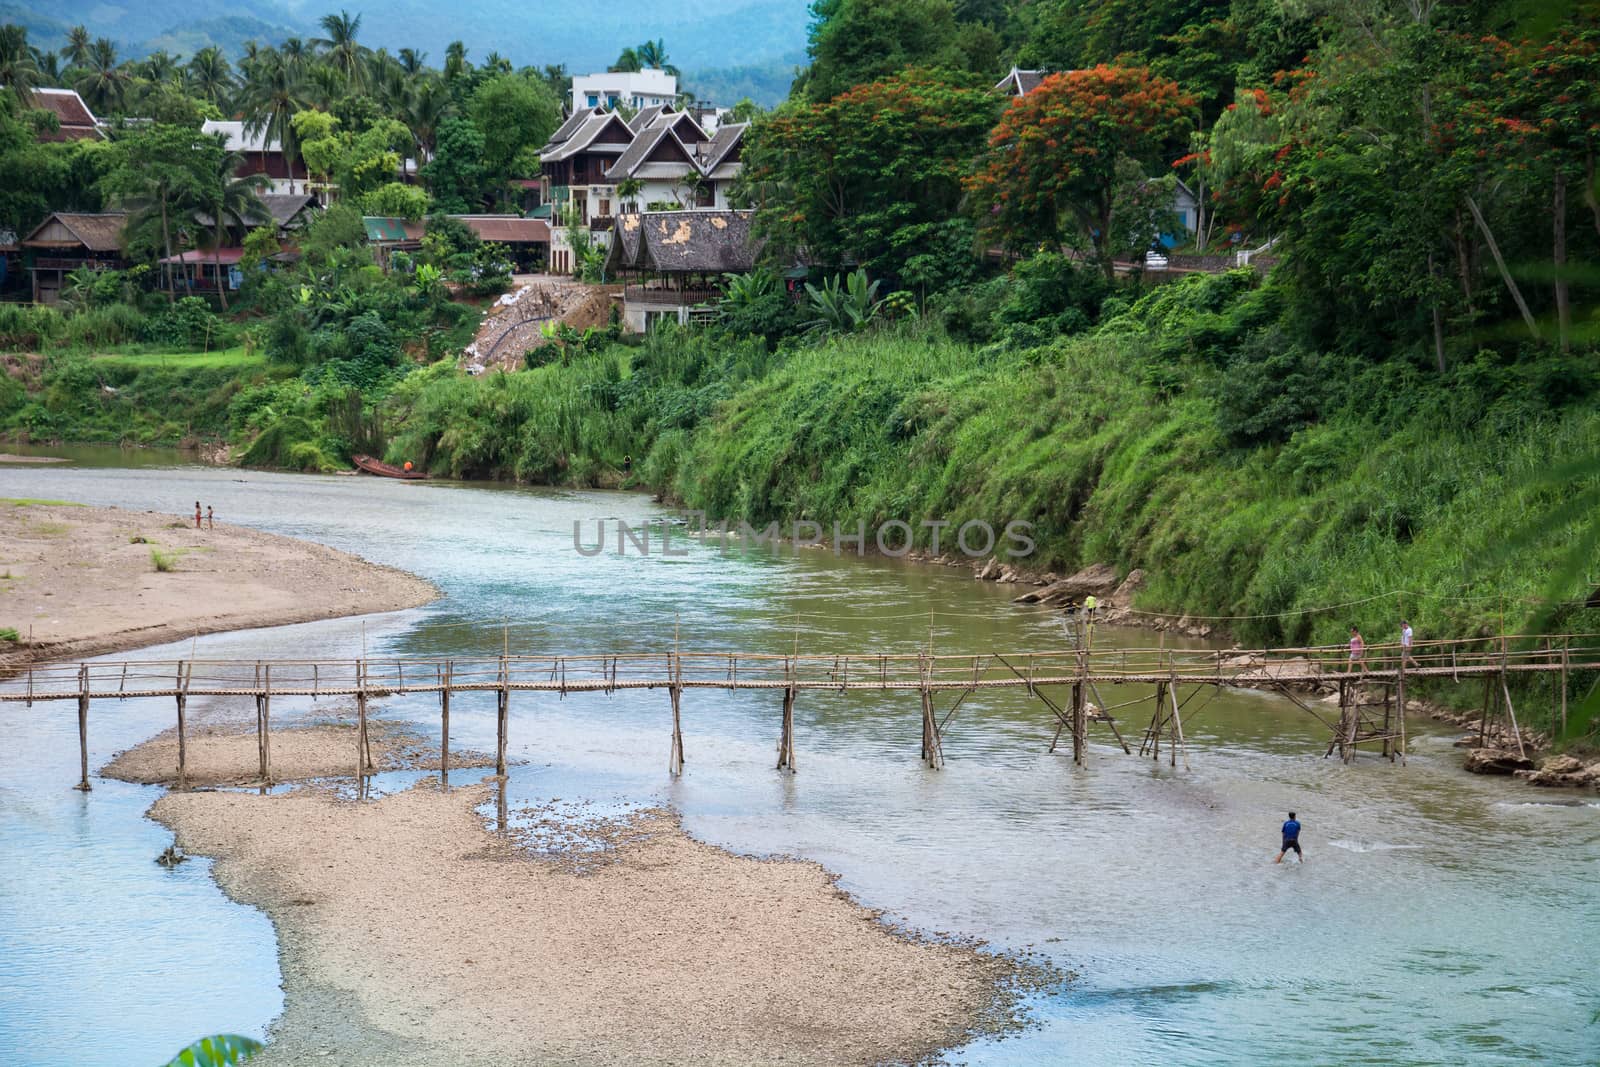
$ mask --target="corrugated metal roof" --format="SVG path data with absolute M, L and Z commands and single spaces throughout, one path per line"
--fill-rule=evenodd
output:
M 550 228 L 548 223 L 542 219 L 502 215 L 482 215 L 476 216 L 459 215 L 450 217 L 461 220 L 483 240 L 502 243 L 537 243 L 548 244 L 550 240 Z
M 425 231 L 422 223 L 413 223 L 397 217 L 362 217 L 369 241 L 384 242 L 419 240 Z

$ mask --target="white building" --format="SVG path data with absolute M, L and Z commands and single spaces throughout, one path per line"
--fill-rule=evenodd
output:
M 572 110 L 576 112 L 597 107 L 612 108 L 623 106 L 634 110 L 654 106 L 671 106 L 677 99 L 677 77 L 660 69 L 652 68 L 634 72 L 608 72 L 574 76 L 572 86 Z

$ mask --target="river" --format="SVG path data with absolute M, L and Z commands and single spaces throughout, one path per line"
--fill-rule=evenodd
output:
M 741 852 L 806 856 L 837 872 L 844 889 L 906 928 L 984 939 L 999 950 L 1038 950 L 1075 979 L 1022 1001 L 1026 1028 L 951 1051 L 963 1063 L 1574 1063 L 1600 1060 L 1600 801 L 1461 774 L 1450 734 L 1414 721 L 1412 759 L 1402 768 L 1367 754 L 1350 767 L 1324 757 L 1324 728 L 1284 699 L 1229 692 L 1186 714 L 1190 770 L 1125 756 L 1096 725 L 1087 768 L 1050 752 L 1051 713 L 1020 691 L 977 692 L 963 704 L 945 734 L 946 770 L 921 767 L 916 695 L 802 693 L 796 708 L 798 776 L 774 772 L 778 695 L 690 691 L 683 702 L 687 773 L 668 779 L 669 709 L 665 693 L 512 696 L 510 799 L 671 804 L 694 836 Z M 418 655 L 635 650 L 702 649 L 849 651 L 998 651 L 1059 646 L 1060 623 L 1048 613 L 1011 606 L 1016 587 L 973 582 L 968 571 L 794 551 L 689 545 L 686 556 L 603 553 L 590 559 L 573 550 L 572 523 L 619 518 L 636 525 L 664 512 L 637 495 L 266 474 L 77 451 L 76 465 L 0 469 L 0 496 L 67 499 L 180 514 L 200 498 L 223 520 L 321 542 L 429 577 L 445 597 L 417 611 L 199 638 L 200 657 Z M 197 1035 L 224 1029 L 261 1036 L 282 1005 L 272 927 L 260 913 L 227 901 L 200 860 L 168 872 L 150 861 L 172 837 L 141 815 L 159 791 L 96 779 L 92 794 L 76 793 L 75 711 L 67 704 L 0 706 L 0 1063 L 157 1063 Z M 170 701 L 94 706 L 91 766 L 170 724 Z M 466 747 L 493 748 L 492 696 L 454 701 L 451 737 Z M 1275 866 L 1278 824 L 1294 808 L 1304 825 L 1308 863 Z M 433 701 L 392 700 L 383 712 L 437 727 Z M 1152 634 L 1102 629 L 1096 642 L 1149 646 Z M 275 723 L 313 712 L 311 702 L 274 701 Z M 138 653 L 154 659 L 189 655 L 187 642 Z

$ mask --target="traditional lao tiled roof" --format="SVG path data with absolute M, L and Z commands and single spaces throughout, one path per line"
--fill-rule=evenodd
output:
M 540 157 L 541 162 L 556 162 L 570 157 L 586 150 L 622 153 L 627 146 L 627 142 L 597 142 L 597 138 L 613 124 L 631 139 L 632 133 L 620 116 L 613 112 L 601 112 L 589 116 L 571 135 L 561 142 L 547 144 Z
M 1011 71 L 993 87 L 994 91 L 1014 96 L 1024 96 L 1033 91 L 1051 72 L 1047 70 L 1024 70 L 1014 67 Z
M 604 109 L 598 107 L 577 110 L 563 122 L 561 126 L 551 135 L 546 145 L 546 149 L 570 139 L 588 120 L 604 113 Z
M 59 142 L 104 137 L 95 117 L 79 94 L 75 90 L 56 88 L 35 88 L 30 94 L 33 107 L 51 112 L 56 117 L 59 127 L 58 131 L 44 132 L 39 135 L 40 140 Z
M 760 245 L 751 238 L 751 212 L 723 210 L 688 210 L 618 215 L 608 269 L 629 269 L 677 273 L 701 273 L 746 272 L 754 268 Z
M 701 168 L 708 175 L 741 145 L 744 134 L 748 127 L 749 123 L 732 123 L 719 127 L 713 137 L 706 144 L 699 146 L 699 153 Z
M 612 181 L 618 181 L 635 176 L 641 166 L 648 162 L 680 162 L 686 172 L 697 172 L 699 168 L 691 152 L 678 138 L 673 128 L 663 125 L 650 128 L 638 134 L 626 150 L 608 170 L 605 176 Z

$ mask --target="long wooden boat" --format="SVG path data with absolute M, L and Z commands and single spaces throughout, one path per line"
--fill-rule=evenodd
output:
M 363 472 L 379 476 L 408 480 L 421 480 L 427 478 L 427 474 L 420 470 L 407 470 L 384 462 L 363 454 L 352 455 L 352 463 Z

